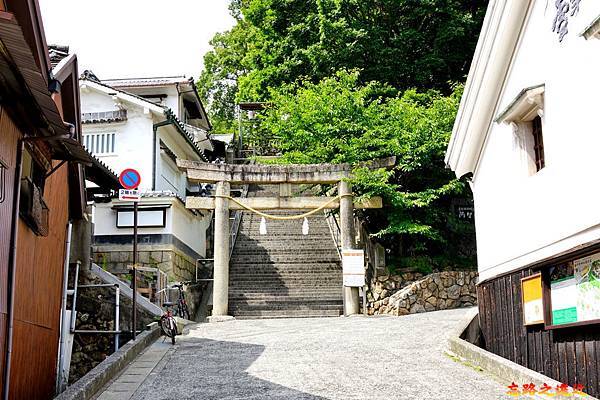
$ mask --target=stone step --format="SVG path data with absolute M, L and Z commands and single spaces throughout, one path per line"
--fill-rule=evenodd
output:
M 290 257 L 290 254 L 282 254 L 278 255 L 266 254 L 236 254 L 231 258 L 230 263 L 233 266 L 240 264 L 295 264 L 299 263 L 306 264 L 304 263 L 317 264 L 330 264 L 339 263 L 339 257 L 336 252 L 329 254 L 302 254 L 302 256 L 294 257 Z
M 313 248 L 310 252 L 296 253 L 291 254 L 290 247 L 284 247 L 271 249 L 270 248 L 268 252 L 263 248 L 256 246 L 252 247 L 248 246 L 244 247 L 236 246 L 234 249 L 232 257 L 233 258 L 239 255 L 267 255 L 282 256 L 284 255 L 289 257 L 291 255 L 322 256 L 331 256 L 335 255 L 339 257 L 338 253 L 335 247 L 323 248 Z
M 241 303 L 234 303 L 229 305 L 229 311 L 231 312 L 242 311 L 240 312 L 254 311 L 273 310 L 271 311 L 280 310 L 340 310 L 343 306 L 342 301 L 330 302 L 330 305 L 323 302 L 319 304 L 313 302 L 313 304 L 303 304 L 299 302 L 275 302 L 255 300 L 250 300 L 252 301 Z
M 286 251 L 291 252 L 295 250 L 300 250 L 307 251 L 307 255 L 313 250 L 332 250 L 333 243 L 329 244 L 325 243 L 321 240 L 309 242 L 301 241 L 295 241 L 285 242 L 281 241 L 245 243 L 241 242 L 236 242 L 233 254 L 242 253 L 249 250 L 255 253 L 260 250 L 263 250 L 263 254 L 275 250 Z
M 271 288 L 276 287 L 289 288 L 317 286 L 320 287 L 336 287 L 339 283 L 340 287 L 343 280 L 341 277 L 325 277 L 320 279 L 310 278 L 312 279 L 295 278 L 283 279 L 272 276 L 263 276 L 258 279 L 250 279 L 236 276 L 230 278 L 232 288 L 243 288 L 260 287 Z
M 329 271 L 333 272 L 337 271 L 341 273 L 342 269 L 338 263 L 323 263 L 315 264 L 317 263 L 303 262 L 297 259 L 297 262 L 277 263 L 236 263 L 231 265 L 230 272 L 235 271 L 246 271 L 250 272 L 257 271 L 290 271 L 294 270 L 300 272 L 304 271 L 309 272 Z
M 231 314 L 237 319 L 270 319 L 293 318 L 311 318 L 334 317 L 338 317 L 343 314 L 343 310 L 259 310 L 261 311 L 254 310 L 252 311 L 236 311 Z
M 286 293 L 261 293 L 231 292 L 229 295 L 229 302 L 233 303 L 249 301 L 265 301 L 279 303 L 286 303 L 288 302 L 306 304 L 333 304 L 337 304 L 343 302 L 341 286 L 338 290 L 326 292 L 304 293 L 300 292 Z
M 235 291 L 229 294 L 229 298 L 231 302 L 251 300 L 279 299 L 280 303 L 286 299 L 294 300 L 297 299 L 301 299 L 304 301 L 312 301 L 316 303 L 319 301 L 342 301 L 342 292 L 341 287 L 335 290 L 321 291 L 309 291 L 311 290 L 300 291 L 296 290 L 292 291 Z

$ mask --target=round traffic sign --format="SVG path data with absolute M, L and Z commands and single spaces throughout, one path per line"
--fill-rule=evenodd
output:
M 126 169 L 122 171 L 119 177 L 119 180 L 124 189 L 134 189 L 140 186 L 141 181 L 141 177 L 138 171 L 133 169 Z

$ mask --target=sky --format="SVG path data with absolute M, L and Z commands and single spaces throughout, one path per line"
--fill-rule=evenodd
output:
M 70 45 L 71 51 L 78 55 L 80 73 L 89 68 L 101 79 L 184 75 L 197 78 L 201 72 L 203 55 L 210 49 L 209 41 L 214 34 L 231 28 L 235 22 L 227 10 L 229 0 L 39 0 L 48 44 Z

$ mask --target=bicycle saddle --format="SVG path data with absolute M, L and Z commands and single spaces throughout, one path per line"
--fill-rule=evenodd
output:
M 164 302 L 163 305 L 163 307 L 170 307 L 174 305 L 176 303 L 172 302 Z
M 171 287 L 176 288 L 183 288 L 183 284 L 175 284 Z

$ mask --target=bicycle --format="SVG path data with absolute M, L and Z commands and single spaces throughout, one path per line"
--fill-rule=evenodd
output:
M 185 298 L 185 294 L 183 290 L 183 284 L 176 284 L 171 287 L 179 289 L 178 290 L 177 309 L 175 315 L 185 319 L 190 320 L 190 315 L 188 306 Z
M 164 302 L 162 307 L 166 307 L 166 312 L 161 317 L 160 321 L 160 325 L 161 329 L 165 336 L 170 337 L 173 345 L 175 345 L 176 335 L 178 334 L 176 321 L 172 312 L 171 307 L 175 304 L 172 302 Z

